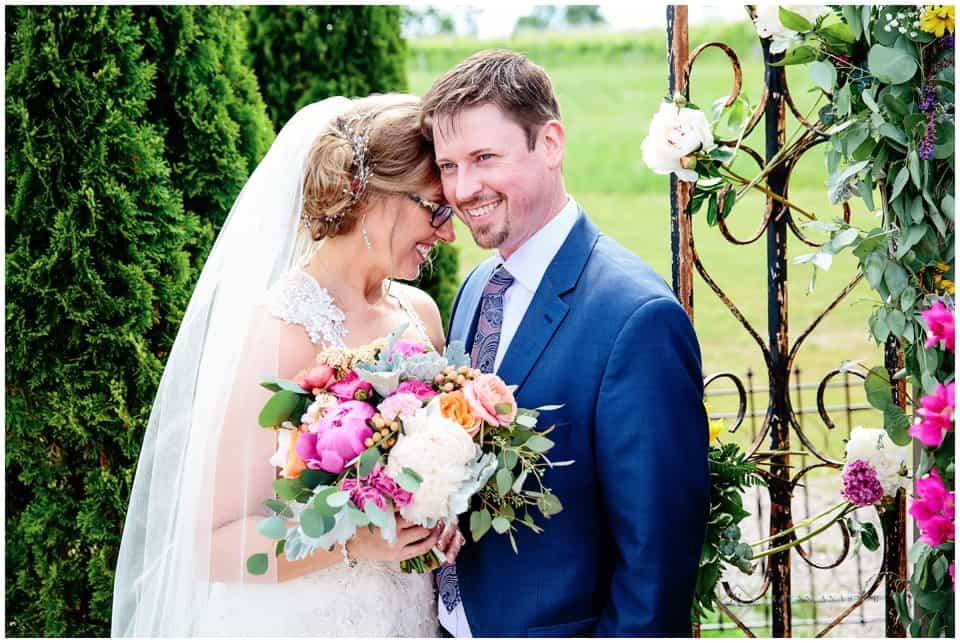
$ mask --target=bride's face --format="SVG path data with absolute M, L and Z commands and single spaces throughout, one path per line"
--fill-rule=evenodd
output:
M 388 200 L 387 217 L 388 243 L 390 250 L 390 264 L 388 269 L 392 278 L 407 280 L 416 279 L 424 262 L 438 241 L 452 243 L 455 239 L 452 216 L 435 229 L 430 223 L 434 219 L 432 205 L 445 205 L 441 184 L 437 182 L 423 185 L 412 195 L 419 198 L 415 199 L 407 195 L 393 195 Z

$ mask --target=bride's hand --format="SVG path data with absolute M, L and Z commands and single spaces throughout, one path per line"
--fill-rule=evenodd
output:
M 397 517 L 397 535 L 396 542 L 392 545 L 383 539 L 379 528 L 369 529 L 364 528 L 358 529 L 355 535 L 347 543 L 347 552 L 351 559 L 363 560 L 400 561 L 426 554 L 435 546 L 442 530 L 440 525 L 432 529 L 426 528 Z

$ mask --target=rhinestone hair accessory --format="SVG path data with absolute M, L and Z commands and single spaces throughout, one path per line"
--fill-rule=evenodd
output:
M 338 213 L 323 215 L 322 220 L 331 224 L 338 224 L 349 215 L 355 205 L 362 199 L 373 172 L 374 165 L 368 158 L 368 148 L 369 134 L 362 126 L 363 121 L 369 117 L 369 112 L 362 112 L 336 119 L 334 131 L 350 143 L 353 153 L 353 161 L 350 169 L 353 177 L 349 188 L 343 188 L 343 193 L 349 197 L 349 204 Z M 310 222 L 317 218 L 307 216 L 305 212 L 302 218 L 303 224 L 309 227 Z

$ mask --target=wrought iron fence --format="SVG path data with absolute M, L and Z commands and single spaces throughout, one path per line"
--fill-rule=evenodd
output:
M 717 231 L 735 247 L 749 245 L 765 237 L 767 252 L 767 326 L 766 339 L 749 323 L 734 302 L 712 278 L 697 252 L 689 206 L 692 186 L 671 176 L 671 232 L 673 289 L 694 322 L 694 270 L 742 326 L 762 354 L 766 368 L 768 402 L 763 419 L 747 452 L 754 453 L 766 439 L 770 449 L 788 452 L 804 448 L 799 467 L 789 453 L 771 458 L 768 482 L 769 519 L 762 533 L 775 537 L 793 524 L 795 494 L 821 473 L 842 467 L 842 459 L 832 457 L 814 444 L 802 422 L 804 416 L 790 396 L 790 374 L 802 344 L 863 278 L 856 273 L 848 284 L 792 342 L 788 326 L 787 249 L 791 236 L 804 245 L 816 248 L 821 245 L 803 234 L 785 203 L 790 175 L 802 155 L 827 140 L 822 124 L 802 116 L 791 96 L 784 68 L 771 65 L 780 57 L 769 52 L 770 40 L 760 40 L 764 62 L 763 91 L 758 104 L 749 117 L 742 141 L 761 123 L 766 138 L 763 154 L 742 142 L 739 149 L 759 166 L 773 165 L 762 183 L 771 193 L 756 231 L 745 239 L 734 235 L 720 216 Z M 740 605 L 756 604 L 768 595 L 770 636 L 791 637 L 794 594 L 791 573 L 791 553 L 796 552 L 809 569 L 830 570 L 838 568 L 851 554 L 850 537 L 845 525 L 840 523 L 842 550 L 835 560 L 824 563 L 814 559 L 812 545 L 796 547 L 770 556 L 762 570 L 762 586 L 751 596 L 742 595 L 728 581 L 722 581 L 723 597 L 715 607 L 748 635 L 754 635 L 751 625 L 738 618 L 724 602 L 729 599 Z M 884 619 L 886 636 L 905 636 L 897 620 L 892 593 L 899 590 L 906 575 L 905 520 L 905 494 L 899 492 L 894 509 L 882 515 L 882 561 L 879 570 L 849 605 L 814 634 L 824 636 L 860 607 L 884 584 Z M 722 50 L 732 64 L 735 81 L 726 104 L 732 105 L 741 92 L 742 77 L 738 54 L 723 42 L 707 42 L 689 51 L 686 5 L 667 6 L 668 94 L 682 93 L 689 99 L 690 70 L 701 52 L 712 47 Z M 865 378 L 863 371 L 838 369 L 824 375 L 817 386 L 817 411 L 827 428 L 834 424 L 822 399 L 831 381 L 837 376 Z M 746 388 L 737 374 L 726 372 L 708 376 L 706 386 L 725 378 L 732 382 L 741 398 L 732 431 L 738 431 L 746 416 Z M 892 341 L 886 346 L 885 365 L 892 376 L 902 366 L 898 348 Z M 786 143 L 786 121 L 788 109 L 802 127 L 801 135 L 787 147 Z M 894 399 L 903 406 L 905 394 L 902 382 L 893 389 Z M 784 543 L 787 537 L 773 538 L 772 546 Z M 747 18 L 754 18 L 753 6 L 746 6 Z M 735 145 L 733 140 L 716 140 L 718 144 Z M 850 210 L 844 205 L 843 216 L 849 222 Z M 791 446 L 791 435 L 801 443 Z

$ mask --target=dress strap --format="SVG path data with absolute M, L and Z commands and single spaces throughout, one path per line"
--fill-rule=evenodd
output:
M 412 322 L 423 340 L 429 346 L 435 349 L 426 330 L 425 325 L 413 306 L 404 295 L 390 294 L 396 299 Z
M 347 331 L 344 325 L 345 314 L 334 302 L 332 296 L 310 275 L 301 269 L 292 269 L 271 287 L 268 296 L 268 309 L 271 314 L 290 324 L 302 325 L 315 345 L 324 344 L 331 347 L 344 348 Z

